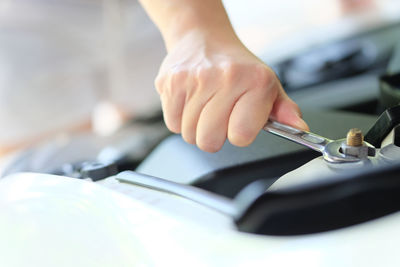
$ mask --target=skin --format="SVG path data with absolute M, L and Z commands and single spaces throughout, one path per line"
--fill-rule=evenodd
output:
M 141 0 L 142 4 L 162 33 L 168 53 L 161 66 L 155 82 L 156 88 L 160 96 L 166 125 L 173 133 L 181 133 L 185 141 L 191 144 L 195 144 L 204 151 L 213 152 L 220 150 L 227 137 L 234 146 L 247 146 L 252 143 L 269 118 L 282 122 L 301 129 L 308 130 L 308 126 L 301 118 L 301 114 L 297 105 L 287 96 L 274 72 L 246 48 L 235 34 L 221 1 L 213 0 Z

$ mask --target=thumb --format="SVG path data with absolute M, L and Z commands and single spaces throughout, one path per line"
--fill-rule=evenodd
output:
M 296 103 L 291 99 L 287 95 L 281 87 L 280 93 L 274 103 L 270 116 L 273 119 L 277 121 L 291 126 L 300 129 L 304 130 L 309 131 L 309 128 L 306 122 L 302 118 L 300 109 Z

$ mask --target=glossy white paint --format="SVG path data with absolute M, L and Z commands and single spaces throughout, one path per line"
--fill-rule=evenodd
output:
M 194 266 L 400 266 L 400 260 L 397 254 L 397 245 L 400 240 L 399 213 L 353 227 L 317 234 L 292 237 L 278 237 L 262 236 L 240 233 L 233 229 L 207 226 L 172 216 L 168 213 L 157 209 L 149 204 L 91 182 L 49 175 L 24 173 L 10 176 L 0 181 L 0 266 Z M 193 213 L 202 212 L 193 206 Z

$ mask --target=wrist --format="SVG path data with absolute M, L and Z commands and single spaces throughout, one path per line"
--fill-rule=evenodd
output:
M 162 32 L 163 37 L 168 51 L 172 50 L 176 45 L 184 39 L 190 38 L 194 36 L 207 42 L 211 42 L 238 43 L 241 43 L 234 31 L 227 17 L 226 18 L 215 16 L 210 16 L 199 14 L 199 12 L 187 8 L 190 10 L 183 10 L 176 15 L 165 28 Z

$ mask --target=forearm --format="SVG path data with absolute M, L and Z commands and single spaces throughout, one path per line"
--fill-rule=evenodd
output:
M 193 31 L 199 31 L 207 37 L 218 39 L 222 41 L 238 41 L 222 3 L 220 0 L 139 0 L 162 33 L 167 49 L 170 50 L 186 35 Z

